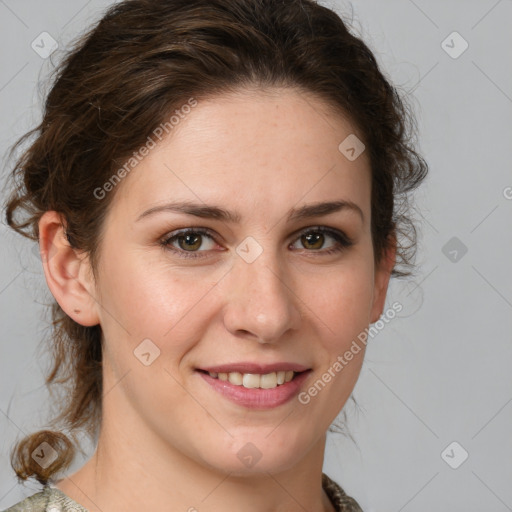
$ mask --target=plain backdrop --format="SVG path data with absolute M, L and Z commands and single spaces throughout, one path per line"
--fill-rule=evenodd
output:
M 415 218 L 420 232 L 417 275 L 405 281 L 392 280 L 387 305 L 399 300 L 405 309 L 368 343 L 366 359 L 354 393 L 360 409 L 347 405 L 348 427 L 356 443 L 341 435 L 329 435 L 324 471 L 356 498 L 366 512 L 430 511 L 501 512 L 512 510 L 512 272 L 512 58 L 512 2 L 508 0 L 385 0 L 322 2 L 343 15 L 374 52 L 383 70 L 409 101 L 418 119 L 419 148 L 431 168 L 427 181 L 415 196 Z M 44 427 L 51 405 L 43 380 L 48 364 L 39 342 L 49 331 L 45 304 L 50 300 L 36 246 L 10 231 L 3 220 L 0 229 L 0 304 L 2 335 L 0 366 L 0 510 L 40 489 L 36 484 L 19 485 L 10 466 L 9 451 L 19 435 Z M 111 2 L 104 0 L 0 0 L 0 147 L 3 179 L 8 171 L 4 155 L 17 138 L 39 122 L 41 97 L 38 87 L 54 64 L 34 51 L 31 43 L 47 31 L 60 45 L 51 60 L 57 61 L 71 39 L 95 21 Z M 74 464 L 73 470 L 81 465 L 88 455 Z

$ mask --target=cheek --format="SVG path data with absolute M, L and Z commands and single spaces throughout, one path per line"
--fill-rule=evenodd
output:
M 363 363 L 366 345 L 361 338 L 368 326 L 372 301 L 372 276 L 365 264 L 351 266 L 351 272 L 337 272 L 332 274 L 329 279 L 325 279 L 318 292 L 311 296 L 307 305 L 311 313 L 312 322 L 317 326 L 318 344 L 316 354 L 319 365 L 316 377 L 299 397 L 299 403 L 322 421 L 322 428 L 327 428 L 339 413 L 354 389 Z
M 150 337 L 164 344 L 169 337 L 190 327 L 192 318 L 200 318 L 197 312 L 201 307 L 202 299 L 215 284 L 211 278 L 201 278 L 175 268 L 170 268 L 161 261 L 148 264 L 149 258 L 135 254 L 134 256 L 110 261 L 104 268 L 101 278 L 102 286 L 102 305 L 111 315 L 103 313 L 103 319 L 108 323 L 116 323 L 134 339 Z
M 308 280 L 304 281 L 300 296 L 305 297 L 304 302 L 306 311 L 310 311 L 314 321 L 324 329 L 334 346 L 338 346 L 367 327 L 370 321 L 370 315 L 373 298 L 373 274 L 368 265 L 361 261 L 330 273 L 326 273 L 311 280 L 308 287 Z M 314 281 L 316 286 L 311 286 Z

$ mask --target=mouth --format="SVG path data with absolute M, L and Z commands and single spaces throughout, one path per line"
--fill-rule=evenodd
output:
M 208 368 L 195 369 L 195 373 L 200 376 L 202 381 L 207 384 L 208 388 L 229 401 L 245 408 L 260 410 L 268 410 L 285 404 L 293 399 L 305 385 L 312 369 L 302 366 L 288 363 L 262 366 L 248 363 L 239 363 L 241 364 L 226 365 Z

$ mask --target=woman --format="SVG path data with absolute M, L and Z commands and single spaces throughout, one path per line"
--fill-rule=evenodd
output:
M 12 179 L 19 184 L 6 204 L 6 220 L 14 230 L 39 242 L 46 281 L 54 297 L 53 368 L 46 382 L 68 384 L 67 400 L 52 427 L 21 440 L 13 451 L 12 464 L 20 480 L 35 477 L 45 488 L 8 510 L 201 510 L 218 511 L 234 505 L 243 510 L 359 511 L 359 505 L 322 471 L 326 433 L 354 390 L 364 357 L 363 332 L 382 315 L 390 276 L 406 276 L 414 247 L 414 229 L 406 217 L 407 194 L 423 181 L 428 166 L 409 143 L 407 111 L 365 44 L 350 33 L 336 13 L 309 0 L 127 0 L 112 6 L 99 23 L 70 50 L 47 97 L 43 120 L 32 133 L 36 138 L 15 165 Z M 92 457 L 76 472 L 65 477 L 82 428 L 98 443 Z M 16 211 L 23 210 L 29 215 L 17 220 Z

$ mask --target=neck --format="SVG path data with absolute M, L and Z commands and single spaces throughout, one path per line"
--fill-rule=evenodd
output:
M 125 417 L 121 423 L 104 412 L 100 435 L 95 453 L 81 469 L 69 477 L 59 481 L 55 486 L 91 512 L 138 510 L 166 511 L 170 510 L 221 512 L 233 507 L 249 512 L 302 512 L 306 510 L 313 512 L 334 512 L 334 508 L 322 488 L 322 469 L 326 437 L 322 436 L 296 465 L 276 471 L 254 471 L 238 475 L 228 471 L 222 471 L 222 460 L 217 467 L 211 467 L 187 455 L 175 446 L 171 446 L 146 427 L 137 423 L 136 418 Z

